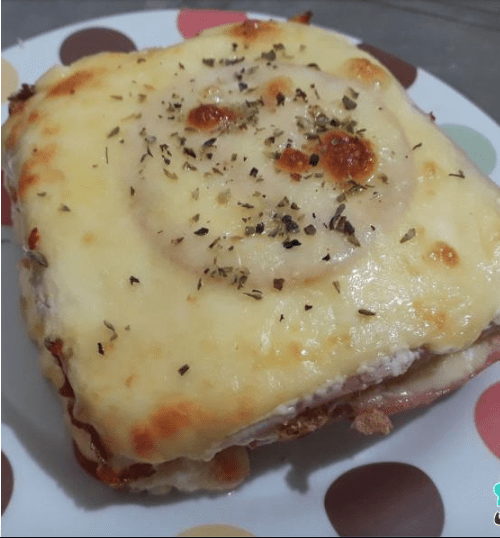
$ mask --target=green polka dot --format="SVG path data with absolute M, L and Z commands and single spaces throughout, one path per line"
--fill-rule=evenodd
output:
M 443 131 L 459 145 L 476 164 L 484 174 L 490 175 L 495 167 L 497 159 L 495 149 L 490 141 L 482 134 L 467 126 L 451 124 L 439 125 Z

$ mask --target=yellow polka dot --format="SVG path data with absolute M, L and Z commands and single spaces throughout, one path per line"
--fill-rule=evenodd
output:
M 19 78 L 16 69 L 6 60 L 2 57 L 1 64 L 1 102 L 2 104 L 6 102 L 8 97 L 16 92 L 19 86 Z
M 202 525 L 198 526 L 192 527 L 176 535 L 178 537 L 252 537 L 254 535 L 241 528 L 230 525 Z

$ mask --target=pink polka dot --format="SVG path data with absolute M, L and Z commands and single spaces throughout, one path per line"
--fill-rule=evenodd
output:
M 484 391 L 476 403 L 475 412 L 475 421 L 476 427 L 481 437 L 486 445 L 496 456 L 500 458 L 500 382 L 497 382 Z
M 178 14 L 177 23 L 178 29 L 184 38 L 188 38 L 193 37 L 205 29 L 219 25 L 237 22 L 241 22 L 247 19 L 246 13 L 242 12 L 232 11 L 206 10 L 185 9 L 181 9 Z

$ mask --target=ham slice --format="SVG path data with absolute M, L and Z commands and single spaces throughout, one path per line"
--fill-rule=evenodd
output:
M 488 336 L 480 338 L 474 345 L 463 351 L 449 354 L 437 359 L 433 356 L 412 368 L 403 376 L 384 382 L 365 391 L 348 403 L 354 416 L 353 427 L 360 432 L 368 434 L 377 433 L 388 433 L 392 427 L 388 416 L 404 411 L 431 404 L 436 400 L 458 389 L 489 366 L 500 360 L 500 332 L 498 328 Z

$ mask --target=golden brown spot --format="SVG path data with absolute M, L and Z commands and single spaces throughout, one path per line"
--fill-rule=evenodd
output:
M 21 171 L 19 182 L 18 193 L 19 197 L 22 198 L 29 187 L 37 183 L 40 178 L 39 174 L 35 173 L 33 169 L 39 166 L 48 167 L 55 156 L 56 152 L 56 144 L 51 144 L 35 152 L 32 157 L 25 162 Z
M 460 260 L 458 254 L 454 248 L 450 246 L 446 243 L 442 241 L 437 241 L 434 245 L 432 249 L 428 255 L 428 259 L 429 259 L 435 262 L 438 262 L 450 268 L 452 268 L 458 265 Z
M 57 134 L 60 130 L 60 128 L 59 126 L 51 125 L 53 126 L 48 126 L 44 127 L 43 131 L 42 131 L 44 135 L 49 136 Z
M 89 85 L 92 80 L 99 74 L 106 70 L 103 69 L 89 69 L 76 72 L 53 86 L 47 93 L 47 97 L 61 97 L 75 94 L 77 90 Z
M 227 482 L 234 482 L 242 478 L 242 470 L 240 467 L 238 455 L 238 447 L 230 447 L 216 454 L 213 459 L 213 463 L 215 464 L 215 469 L 214 473 L 218 481 Z
M 237 38 L 242 38 L 246 43 L 261 40 L 268 40 L 276 38 L 281 32 L 276 23 L 272 21 L 264 21 L 248 19 L 237 25 L 230 28 L 230 35 Z
M 9 122 L 13 121 L 13 115 L 18 114 L 17 121 L 13 122 L 7 137 L 5 141 L 5 145 L 8 151 L 16 147 L 23 132 L 30 123 L 33 124 L 40 118 L 40 114 L 37 112 L 32 112 L 29 116 L 20 113 L 23 112 L 29 98 L 33 94 L 30 89 L 25 96 L 15 97 L 11 101 L 9 105 L 9 113 L 10 115 Z M 23 83 L 23 88 L 28 86 Z M 18 95 L 22 94 L 24 90 L 22 90 Z
M 348 333 L 343 333 L 345 334 L 331 335 L 328 338 L 329 343 L 334 347 L 341 346 L 351 347 L 352 343 L 352 336 Z
M 418 317 L 419 317 L 428 323 L 434 325 L 438 330 L 442 331 L 446 324 L 447 320 L 447 316 L 446 312 L 440 310 L 434 307 L 429 307 L 423 306 L 420 301 L 416 301 L 414 304 L 415 311 Z
M 19 114 L 23 111 L 26 105 L 26 101 L 22 101 L 18 100 L 16 101 L 12 101 L 9 105 L 9 115 L 12 116 Z
M 430 195 L 434 195 L 435 193 L 434 187 L 440 173 L 440 169 L 435 161 L 428 161 L 423 164 L 422 169 L 422 174 L 424 182 L 426 193 Z
M 115 343 L 113 342 L 108 342 L 104 344 L 103 343 L 103 347 L 106 355 L 114 351 L 115 347 Z
M 304 153 L 299 150 L 291 148 L 286 148 L 276 162 L 276 167 L 281 170 L 291 173 L 304 173 L 309 167 L 309 157 Z
M 238 409 L 235 413 L 235 424 L 247 423 L 254 418 L 254 414 L 253 409 L 256 406 L 250 407 L 245 403 L 240 404 Z
M 20 263 L 22 267 L 29 270 L 32 266 L 32 260 L 29 258 L 23 258 Z
M 39 180 L 39 175 L 25 172 L 21 172 L 19 183 L 19 196 L 22 197 L 27 189 L 32 185 L 36 184 Z
M 438 168 L 437 164 L 433 161 L 428 161 L 423 164 L 422 172 L 426 180 L 435 180 L 437 176 Z
M 150 419 L 151 426 L 157 437 L 168 439 L 177 434 L 179 430 L 191 424 L 190 412 L 192 405 L 180 403 L 174 406 L 168 407 L 161 407 Z
M 37 248 L 39 240 L 40 240 L 40 235 L 38 231 L 38 228 L 34 227 L 31 231 L 29 235 L 27 243 L 28 243 L 28 249 L 33 250 Z
M 38 111 L 33 111 L 35 112 L 30 113 L 28 117 L 28 122 L 29 124 L 33 124 L 37 122 L 40 119 L 40 115 Z
M 302 281 L 304 286 L 306 287 L 311 286 L 317 284 L 323 280 L 324 276 L 323 274 L 316 274 L 318 275 L 309 276 L 305 276 Z
M 446 323 L 447 317 L 445 312 L 440 311 L 426 310 L 424 314 L 424 319 L 430 323 L 434 324 L 439 330 L 443 329 Z
M 128 387 L 130 387 L 132 383 L 137 376 L 135 374 L 131 374 L 125 381 L 125 385 Z
M 286 96 L 291 96 L 292 94 L 293 84 L 291 78 L 282 76 L 271 80 L 265 86 L 262 97 L 266 106 L 271 108 L 275 108 L 284 102 Z
M 203 104 L 191 110 L 188 115 L 187 123 L 194 128 L 202 130 L 211 130 L 227 124 L 236 119 L 236 115 L 233 111 L 226 107 L 220 107 L 210 104 Z
M 13 124 L 7 137 L 5 141 L 5 146 L 7 150 L 13 150 L 17 145 L 22 133 L 26 127 L 27 124 L 26 119 L 15 122 L 14 124 Z
M 150 429 L 146 427 L 137 427 L 132 430 L 132 443 L 134 447 L 135 452 L 142 457 L 146 457 L 150 455 L 154 449 L 155 445 L 154 438 Z
M 107 484 L 116 486 L 122 483 L 121 482 L 118 472 L 117 474 L 110 466 L 105 464 L 97 467 L 96 472 L 96 476 L 102 481 L 107 483 Z
M 320 156 L 319 165 L 329 173 L 334 181 L 344 183 L 348 178 L 353 179 L 359 182 L 365 180 L 373 173 L 376 163 L 376 159 L 369 141 L 353 136 L 343 131 L 331 131 L 322 137 L 320 144 L 314 149 Z
M 289 350 L 292 356 L 296 359 L 302 359 L 302 347 L 299 343 L 295 342 L 292 342 L 289 346 Z
M 294 22 L 302 24 L 309 24 L 313 16 L 313 12 L 312 11 L 308 11 L 303 13 L 302 14 L 296 15 L 288 19 L 290 22 Z
M 383 82 L 386 80 L 387 76 L 384 69 L 374 64 L 369 60 L 365 58 L 352 58 L 347 65 L 347 71 L 350 76 L 366 82 L 371 82 L 376 81 Z
M 96 242 L 96 238 L 95 234 L 91 232 L 86 232 L 82 237 L 82 242 L 84 245 L 88 245 Z

